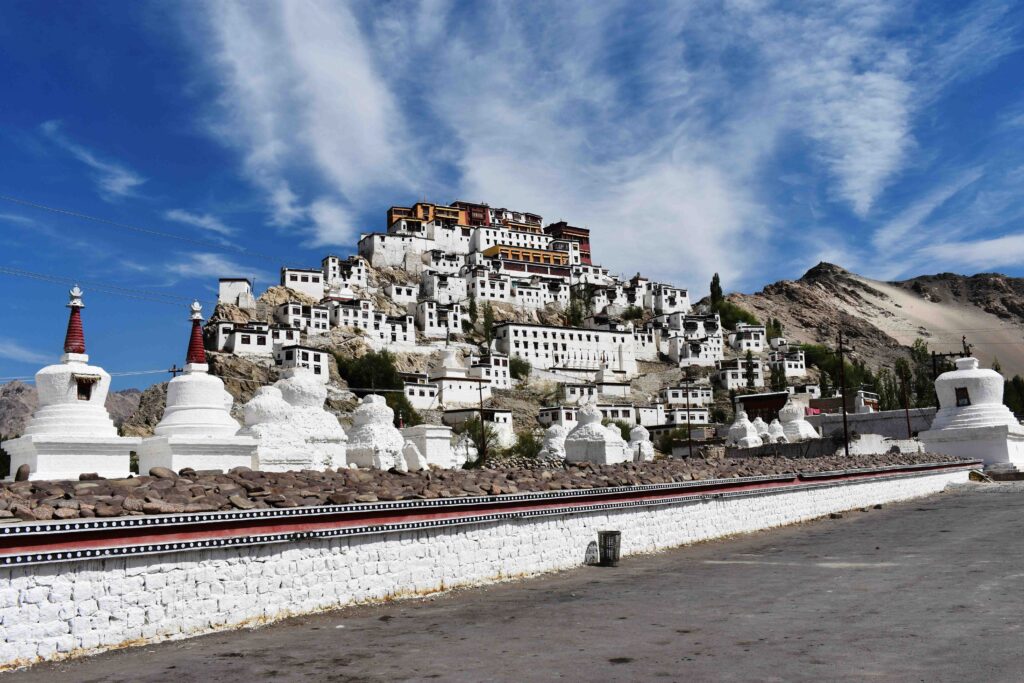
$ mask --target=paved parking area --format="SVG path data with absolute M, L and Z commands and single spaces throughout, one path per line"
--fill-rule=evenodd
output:
M 437 679 L 447 681 L 721 681 L 861 680 L 898 681 L 1024 681 L 1024 600 L 1021 593 L 1024 565 L 1024 484 L 970 485 L 925 499 L 638 558 L 628 558 L 617 568 L 588 567 L 535 579 L 451 593 L 436 598 L 346 609 L 253 629 L 110 653 L 71 662 L 40 666 L 0 678 L 13 681 L 304 681 L 388 681 Z

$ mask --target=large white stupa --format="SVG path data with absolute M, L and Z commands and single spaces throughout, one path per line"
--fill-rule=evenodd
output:
M 81 318 L 82 292 L 76 285 L 70 292 L 70 313 L 61 362 L 41 369 L 35 376 L 39 406 L 21 437 L 0 444 L 9 455 L 11 477 L 23 464 L 30 467 L 30 479 L 77 479 L 81 473 L 95 473 L 106 478 L 121 478 L 130 475 L 130 453 L 140 442 L 139 438 L 120 437 L 105 407 L 105 401 L 110 387 L 110 376 L 103 368 L 89 364 Z
M 602 415 L 594 403 L 588 402 L 577 411 L 578 424 L 566 437 L 564 444 L 566 462 L 590 462 L 598 464 L 615 464 L 633 460 L 631 449 L 626 441 L 622 439 L 618 429 L 612 425 L 610 430 L 602 425 Z
M 195 301 L 191 306 L 192 327 L 183 375 L 175 377 L 168 384 L 166 406 L 161 420 L 154 430 L 154 436 L 144 440 L 139 448 L 139 472 L 146 475 L 152 467 L 165 467 L 175 471 L 188 467 L 198 470 L 220 470 L 225 472 L 237 466 L 254 467 L 257 443 L 255 438 L 237 435 L 241 427 L 230 413 L 234 398 L 225 390 L 222 379 L 208 373 L 208 366 L 203 342 L 201 305 Z
M 918 435 L 927 452 L 982 459 L 986 466 L 1006 463 L 1018 467 L 1024 464 L 1024 428 L 1003 403 L 1004 379 L 997 371 L 980 368 L 977 359 L 968 357 L 956 360 L 956 370 L 943 373 L 936 379 L 935 386 L 940 405 L 930 429 Z

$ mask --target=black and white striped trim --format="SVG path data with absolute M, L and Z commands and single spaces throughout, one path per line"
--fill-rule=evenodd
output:
M 699 493 L 665 497 L 654 500 L 630 500 L 530 510 L 476 514 L 446 519 L 377 525 L 356 526 L 314 531 L 291 532 L 122 546 L 103 548 L 30 553 L 0 557 L 0 567 L 11 567 L 96 559 L 113 559 L 131 556 L 152 555 L 224 548 L 247 547 L 314 540 L 384 534 L 483 524 L 520 519 L 622 510 L 638 508 L 698 503 L 721 499 L 730 499 L 797 492 L 845 486 L 876 481 L 888 481 L 926 476 L 925 472 L 900 472 L 869 479 L 812 482 L 776 488 Z M 717 480 L 736 484 L 739 479 Z M 287 509 L 261 512 L 289 512 L 294 509 Z M 951 471 L 967 468 L 963 466 L 944 470 Z M 667 485 L 649 485 L 660 487 Z

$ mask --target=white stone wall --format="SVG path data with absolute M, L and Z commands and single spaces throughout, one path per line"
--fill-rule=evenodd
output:
M 623 556 L 654 552 L 671 547 L 813 519 L 828 513 L 933 494 L 953 482 L 967 481 L 967 472 L 948 472 L 763 495 L 713 499 L 701 502 L 517 519 L 493 523 L 333 539 L 316 539 L 293 543 L 0 569 L 0 660 L 10 666 L 97 652 L 109 648 L 185 637 L 368 601 L 405 597 L 581 566 L 599 529 L 621 529 Z

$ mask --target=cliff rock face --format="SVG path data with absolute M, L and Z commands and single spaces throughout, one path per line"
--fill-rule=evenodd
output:
M 12 438 L 22 434 L 32 414 L 38 406 L 37 394 L 34 386 L 17 380 L 0 386 L 0 434 L 5 438 Z M 115 425 L 119 427 L 138 407 L 142 392 L 138 388 L 109 393 L 105 405 Z
M 892 366 L 896 358 L 907 355 L 906 348 L 919 338 L 924 339 L 932 350 L 945 352 L 960 351 L 964 335 L 985 366 L 997 357 L 1005 373 L 1024 375 L 1024 279 L 995 274 L 965 276 L 946 273 L 896 282 L 885 282 L 868 279 L 832 264 L 820 263 L 796 281 L 785 280 L 767 286 L 756 294 L 732 294 L 729 299 L 753 312 L 763 321 L 773 317 L 782 321 L 785 336 L 792 341 L 835 345 L 838 331 L 842 329 L 853 350 L 852 355 L 865 361 L 872 367 Z

